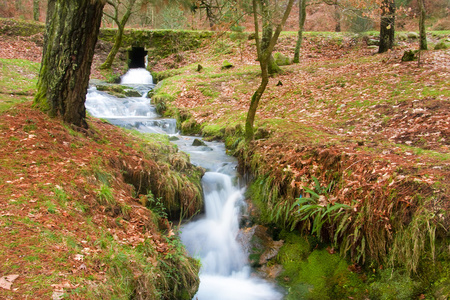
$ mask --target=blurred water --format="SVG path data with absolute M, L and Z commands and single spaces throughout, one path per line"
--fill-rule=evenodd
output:
M 177 133 L 176 120 L 160 118 L 153 107 L 145 96 L 153 86 L 152 78 L 149 72 L 144 69 L 131 69 L 122 78 L 121 84 L 125 84 L 141 92 L 142 97 L 118 98 L 99 91 L 94 87 L 89 88 L 86 101 L 86 109 L 93 116 L 106 119 L 115 125 L 144 132 L 151 132 L 171 135 L 179 149 L 188 153 L 193 164 L 203 167 L 207 170 L 202 180 L 205 203 L 205 215 L 187 224 L 182 227 L 180 236 L 191 256 L 201 259 L 200 285 L 199 290 L 194 299 L 205 300 L 277 300 L 282 298 L 282 294 L 278 292 L 272 284 L 257 277 L 251 276 L 251 270 L 247 262 L 247 258 L 241 246 L 236 240 L 239 229 L 239 219 L 244 203 L 244 197 L 245 187 L 240 186 L 237 171 L 237 160 L 233 157 L 227 155 L 224 144 L 217 142 L 204 142 L 206 146 L 192 146 L 193 140 L 199 137 L 182 136 Z

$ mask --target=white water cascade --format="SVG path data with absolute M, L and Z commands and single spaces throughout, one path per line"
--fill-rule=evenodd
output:
M 247 258 L 241 246 L 236 239 L 239 229 L 239 217 L 244 204 L 244 194 L 245 189 L 237 185 L 236 159 L 227 155 L 223 143 L 215 142 L 205 142 L 206 146 L 196 147 L 191 145 L 195 137 L 181 136 L 176 133 L 176 121 L 171 119 L 161 119 L 156 113 L 154 108 L 144 96 L 140 98 L 117 98 L 102 92 L 97 91 L 95 87 L 91 87 L 88 91 L 86 102 L 86 107 L 89 113 L 96 117 L 104 118 L 117 125 L 138 130 L 142 132 L 154 132 L 172 135 L 177 137 L 174 143 L 178 145 L 179 149 L 190 154 L 191 163 L 204 167 L 207 171 L 202 180 L 205 203 L 205 214 L 195 221 L 191 221 L 181 228 L 181 238 L 191 256 L 200 259 L 202 267 L 200 273 L 200 287 L 193 300 L 279 300 L 283 296 L 270 283 L 252 275 L 247 262 Z M 122 84 L 135 88 L 145 95 L 153 86 L 150 73 L 144 69 L 131 69 L 122 78 Z

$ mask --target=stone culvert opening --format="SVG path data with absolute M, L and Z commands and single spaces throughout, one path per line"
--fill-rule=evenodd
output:
M 142 47 L 132 47 L 128 52 L 128 66 L 130 69 L 133 68 L 145 68 L 145 58 L 148 52 Z

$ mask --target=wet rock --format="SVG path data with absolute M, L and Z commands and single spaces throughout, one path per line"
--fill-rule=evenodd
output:
M 128 97 L 141 97 L 141 95 L 138 91 L 134 90 L 125 90 L 125 96 Z
M 206 143 L 202 140 L 198 139 L 194 139 L 193 144 L 192 142 L 192 146 L 207 146 Z
M 264 226 L 260 225 L 256 225 L 249 228 L 241 229 L 238 238 L 242 245 L 244 250 L 248 254 L 249 258 L 249 263 L 251 266 L 256 268 L 261 267 L 267 264 L 267 262 L 274 258 L 283 244 L 283 240 L 274 241 L 271 236 L 268 232 L 268 228 Z

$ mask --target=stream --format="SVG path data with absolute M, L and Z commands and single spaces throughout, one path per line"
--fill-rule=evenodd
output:
M 239 230 L 239 219 L 245 206 L 244 198 L 245 184 L 241 182 L 236 170 L 238 161 L 233 157 L 227 155 L 224 144 L 220 142 L 205 142 L 206 146 L 192 146 L 193 140 L 199 137 L 182 136 L 177 131 L 175 119 L 161 118 L 146 96 L 147 92 L 154 87 L 150 73 L 144 69 L 130 69 L 121 79 L 121 84 L 131 87 L 141 93 L 143 97 L 136 97 L 118 98 L 97 90 L 92 84 L 88 91 L 85 104 L 88 112 L 94 117 L 106 119 L 111 123 L 129 129 L 135 129 L 144 133 L 157 133 L 175 136 L 173 143 L 177 145 L 180 150 L 189 154 L 192 163 L 207 170 L 202 179 L 202 185 L 204 193 L 205 213 L 194 220 L 182 226 L 180 236 L 183 243 L 191 256 L 200 259 L 202 267 L 200 273 L 200 287 L 193 300 L 277 300 L 283 297 L 273 284 L 253 275 L 247 260 L 247 256 L 242 247 L 236 240 Z

